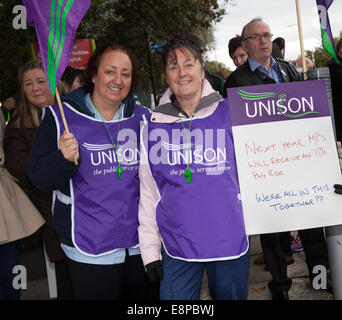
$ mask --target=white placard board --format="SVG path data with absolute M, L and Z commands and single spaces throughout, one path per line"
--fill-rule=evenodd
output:
M 239 98 L 230 100 L 234 141 L 243 209 L 247 234 L 259 234 L 303 229 L 342 224 L 342 196 L 334 193 L 333 184 L 342 182 L 336 146 L 327 99 L 323 107 L 324 101 L 321 96 L 319 100 L 312 99 L 315 111 L 302 117 L 283 117 L 275 120 L 264 111 L 263 116 L 255 119 L 255 123 L 246 124 L 241 115 L 247 108 L 245 100 L 239 102 Z M 278 93 L 272 98 L 276 99 L 279 92 L 286 92 L 288 101 L 292 95 L 299 99 L 300 95 L 312 96 L 312 90 L 307 95 L 301 87 L 297 93 L 299 83 L 284 84 L 247 87 L 243 89 L 256 95 L 258 90 Z M 310 82 L 315 82 L 315 95 L 323 94 L 319 90 L 325 91 L 324 83 L 316 84 L 321 81 L 300 82 L 301 86 L 310 86 Z M 251 101 L 247 101 L 249 108 L 254 106 Z M 239 116 L 234 118 L 234 112 L 240 112 Z M 233 96 L 230 90 L 228 96 Z M 260 119 L 266 117 L 266 121 Z M 292 109 L 297 110 L 293 105 Z

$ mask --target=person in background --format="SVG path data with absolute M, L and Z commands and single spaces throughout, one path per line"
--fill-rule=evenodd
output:
M 286 257 L 285 257 L 287 265 L 290 265 L 294 263 L 293 252 L 292 254 L 291 243 L 292 239 L 291 232 L 283 232 L 279 234 L 280 240 L 281 249 L 285 252 Z M 281 37 L 278 37 L 272 41 L 272 54 L 271 52 L 272 57 L 276 59 L 280 59 L 284 60 L 285 48 L 285 39 Z M 263 255 L 261 256 L 256 258 L 254 262 L 254 263 L 258 265 L 266 263 Z M 264 270 L 269 270 L 269 268 L 266 264 Z
M 74 68 L 70 66 L 68 66 L 65 71 L 61 78 L 61 80 L 65 89 L 66 93 L 69 93 L 74 90 L 80 87 L 84 86 L 85 80 L 85 74 L 83 70 Z
M 5 154 L 3 148 L 3 142 L 6 123 L 2 113 L 0 111 L 0 300 L 20 300 L 20 288 L 16 288 L 13 284 L 13 280 L 16 275 L 14 271 L 14 267 L 20 265 L 20 240 L 36 232 L 45 222 L 35 207 L 18 185 L 8 171 L 4 166 L 5 160 Z
M 285 82 L 302 81 L 302 76 L 298 73 L 293 65 L 284 60 L 272 57 L 272 35 L 269 27 L 261 18 L 255 18 L 245 25 L 242 31 L 243 45 L 249 56 L 248 60 L 245 64 L 235 71 L 226 79 L 226 87 L 236 87 L 263 84 L 280 83 Z M 269 282 L 268 286 L 273 295 L 273 299 L 278 300 L 288 300 L 288 292 L 291 286 L 292 282 L 287 275 L 287 266 L 286 255 L 281 246 L 281 233 L 261 234 L 260 238 L 263 249 L 265 261 L 269 268 L 272 275 L 272 281 Z M 304 250 L 311 283 L 314 277 L 313 271 L 314 265 L 323 265 L 329 270 L 328 257 L 323 228 L 313 228 L 315 229 L 298 230 Z
M 60 242 L 58 236 L 53 227 L 53 220 L 51 211 L 52 201 L 52 193 L 42 191 L 33 185 L 31 179 L 28 177 L 29 159 L 32 143 L 36 132 L 42 120 L 43 107 L 56 103 L 55 100 L 48 86 L 48 83 L 41 62 L 35 61 L 28 61 L 19 71 L 20 93 L 21 96 L 12 117 L 7 126 L 5 133 L 4 148 L 6 156 L 5 165 L 8 170 L 14 177 L 18 179 L 31 200 L 47 222 L 42 228 L 42 237 L 49 260 L 55 263 L 58 297 L 60 299 L 72 299 L 72 295 L 69 277 L 66 266 L 66 262 L 64 254 L 60 247 Z
M 213 299 L 232 300 L 247 299 L 248 291 L 249 261 L 249 243 L 245 232 L 241 202 L 238 197 L 239 190 L 228 101 L 212 88 L 209 81 L 205 79 L 205 68 L 199 38 L 190 34 L 172 36 L 167 43 L 162 54 L 164 65 L 165 79 L 169 87 L 161 98 L 159 104 L 142 129 L 143 142 L 141 148 L 141 161 L 139 173 L 141 193 L 139 207 L 139 240 L 143 261 L 150 279 L 161 279 L 160 296 L 161 300 L 186 300 L 199 299 L 204 268 L 207 272 L 210 294 Z M 209 162 L 203 159 L 203 154 L 208 146 L 223 148 L 229 166 L 211 163 L 210 168 L 214 173 L 208 170 Z M 195 155 L 196 160 L 174 159 L 179 152 L 188 152 Z M 181 137 L 177 136 L 177 132 L 182 132 Z M 203 132 L 213 132 L 212 136 Z
M 294 263 L 292 252 L 296 252 L 304 250 L 306 262 L 308 268 L 310 281 L 312 282 L 314 277 L 312 270 L 317 265 L 324 265 L 328 271 L 329 265 L 326 243 L 323 228 L 312 228 L 314 229 L 299 230 L 295 238 L 290 232 L 284 232 L 280 233 L 281 246 L 286 255 L 287 266 Z M 285 47 L 285 39 L 278 37 L 272 41 L 272 57 L 280 59 L 284 59 Z M 302 73 L 302 58 L 300 54 L 296 61 L 296 68 L 298 73 Z M 305 57 L 306 69 L 307 71 L 314 68 L 314 63 L 307 57 Z M 331 291 L 331 283 L 329 278 L 328 281 L 328 290 Z
M 330 292 L 332 292 L 332 286 L 331 282 L 329 268 L 330 270 L 329 262 L 327 246 L 325 237 L 325 233 L 324 228 L 315 228 L 311 229 L 299 230 L 296 237 L 291 244 L 291 250 L 294 252 L 304 250 L 306 261 L 307 266 L 309 273 L 309 278 L 312 284 L 315 275 L 313 272 L 313 268 L 318 265 L 322 265 L 328 270 L 327 289 Z M 299 73 L 303 73 L 302 62 L 302 57 L 303 56 L 299 55 L 296 61 L 296 68 Z M 312 61 L 307 57 L 305 57 L 306 69 L 307 71 L 313 69 L 314 65 Z M 335 104 L 334 106 L 334 112 L 336 111 Z M 341 45 L 342 48 L 342 42 Z
M 272 41 L 272 57 L 275 58 L 281 59 L 285 59 L 285 39 L 281 37 L 278 37 Z
M 228 49 L 229 55 L 233 61 L 234 64 L 237 68 L 242 65 L 246 62 L 248 58 L 248 54 L 242 46 L 242 38 L 241 36 L 237 36 L 229 40 L 228 47 Z
M 7 122 L 10 118 L 10 114 L 13 113 L 14 110 L 16 105 L 16 100 L 14 97 L 10 97 L 5 99 L 0 103 L 1 111 L 2 112 L 5 119 Z
M 68 123 L 69 133 L 65 132 L 63 123 L 57 104 L 47 108 L 45 117 L 36 134 L 31 153 L 29 175 L 34 184 L 43 190 L 54 191 L 55 200 L 53 209 L 55 228 L 62 242 L 62 248 L 66 256 L 75 299 L 106 299 L 123 299 L 128 300 L 157 299 L 159 294 L 159 283 L 150 284 L 141 259 L 138 238 L 139 177 L 138 179 L 140 122 L 144 116 L 149 117 L 149 110 L 135 103 L 132 94 L 139 83 L 140 75 L 137 60 L 131 50 L 117 43 L 110 43 L 98 47 L 87 64 L 85 87 L 78 88 L 62 98 L 64 102 L 64 112 Z
M 340 63 L 339 64 L 333 59 L 330 60 L 327 65 L 329 68 L 331 83 L 332 94 L 334 110 L 334 115 L 337 141 L 342 141 L 342 38 L 337 41 L 336 46 L 336 52 L 337 58 Z
M 293 81 L 299 81 L 302 79 L 293 66 L 284 60 L 277 60 L 272 57 L 272 34 L 270 28 L 262 19 L 257 18 L 252 20 L 244 26 L 241 35 L 243 39 L 242 46 L 248 53 L 248 58 L 247 62 L 234 71 L 227 79 L 225 85 L 227 88 L 263 84 L 277 83 Z M 281 244 L 281 233 L 272 233 L 270 234 L 264 234 L 260 235 L 261 244 L 263 249 L 265 262 L 271 272 L 272 278 L 268 285 L 274 300 L 289 300 L 288 292 L 291 286 L 292 282 L 287 275 L 287 266 L 286 255 L 282 249 Z
M 242 38 L 241 36 L 237 36 L 229 40 L 228 47 L 228 51 L 230 56 L 233 61 L 234 65 L 238 68 L 246 62 L 248 58 L 248 54 L 242 46 Z M 227 91 L 226 82 L 224 82 L 224 87 L 222 96 L 227 98 Z

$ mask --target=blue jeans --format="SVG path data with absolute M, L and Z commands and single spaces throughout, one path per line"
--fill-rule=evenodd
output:
M 19 300 L 20 296 L 20 289 L 17 290 L 13 288 L 13 278 L 17 275 L 13 273 L 13 267 L 19 264 L 19 256 L 20 240 L 15 241 L 3 244 L 0 245 L 0 300 Z
M 205 262 L 189 262 L 173 258 L 167 255 L 164 249 L 162 250 L 163 260 L 163 279 L 160 285 L 160 300 L 199 300 L 204 269 L 206 268 L 208 278 L 210 295 L 214 300 L 246 300 L 248 295 L 249 261 L 249 251 L 242 257 L 232 260 Z

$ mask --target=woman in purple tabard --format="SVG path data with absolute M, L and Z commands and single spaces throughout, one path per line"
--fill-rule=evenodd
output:
M 197 37 L 189 35 L 175 37 L 168 41 L 163 53 L 165 69 L 165 78 L 169 87 L 161 98 L 159 105 L 152 113 L 150 120 L 146 119 L 142 132 L 140 173 L 139 240 L 142 257 L 148 275 L 151 281 L 161 279 L 160 299 L 199 299 L 204 268 L 208 276 L 210 293 L 213 299 L 246 299 L 248 294 L 249 246 L 245 230 L 241 202 L 239 198 L 239 190 L 228 102 L 212 89 L 209 83 L 204 77 L 204 65 L 202 53 Z
M 137 85 L 139 75 L 136 58 L 129 49 L 118 44 L 113 43 L 106 46 L 99 47 L 89 61 L 86 70 L 86 87 L 77 89 L 62 98 L 64 111 L 70 133 L 66 133 L 57 104 L 46 108 L 44 119 L 36 134 L 31 153 L 29 175 L 34 184 L 44 190 L 54 190 L 53 204 L 54 226 L 61 240 L 71 278 L 73 292 L 76 299 L 146 299 L 158 297 L 159 286 L 149 283 L 141 258 L 138 241 L 139 163 L 140 121 L 151 114 L 147 109 L 135 103 L 132 94 Z

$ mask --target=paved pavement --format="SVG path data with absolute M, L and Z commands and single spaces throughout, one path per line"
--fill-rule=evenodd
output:
M 49 294 L 43 250 L 40 243 L 36 238 L 23 245 L 21 256 L 21 264 L 26 266 L 28 282 L 26 290 L 22 290 L 21 297 L 22 300 L 49 300 Z M 305 259 L 303 251 L 294 253 L 295 264 L 288 266 L 288 274 L 293 282 L 289 295 L 291 300 L 333 300 L 333 295 L 324 290 L 314 290 L 309 281 L 307 268 L 305 263 Z M 254 259 L 261 254 L 261 250 L 259 236 L 252 236 L 250 243 L 251 247 L 250 266 L 249 291 L 248 300 L 272 300 L 271 294 L 267 287 L 267 282 L 272 279 L 269 272 L 263 270 L 264 265 L 254 265 Z M 204 274 L 201 295 L 201 300 L 210 300 L 211 298 L 208 289 L 208 285 Z
M 290 300 L 333 300 L 333 295 L 325 290 L 314 290 L 311 285 L 303 251 L 299 252 L 295 252 L 293 255 L 295 263 L 289 266 L 288 267 L 288 275 L 292 280 L 292 286 L 289 295 Z M 262 254 L 259 236 L 252 236 L 250 240 L 250 262 L 249 285 L 248 300 L 272 300 L 272 296 L 266 284 L 272 279 L 270 272 L 264 270 L 264 265 L 254 265 L 254 259 Z M 209 293 L 206 281 L 204 281 L 202 288 L 201 299 L 211 299 Z

